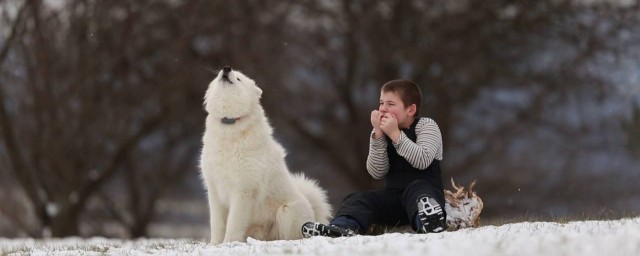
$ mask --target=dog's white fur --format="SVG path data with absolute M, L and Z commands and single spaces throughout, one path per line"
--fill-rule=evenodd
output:
M 204 104 L 207 114 L 201 161 L 201 170 L 208 195 L 210 214 L 211 244 L 235 241 L 246 241 L 247 237 L 263 240 L 288 240 L 302 238 L 301 227 L 307 221 L 329 222 L 332 207 L 327 202 L 326 192 L 320 188 L 315 181 L 305 178 L 303 174 L 293 175 L 289 172 L 284 159 L 286 150 L 272 137 L 272 130 L 260 102 L 262 91 L 252 80 L 237 70 L 232 70 L 228 75 L 228 80 L 223 78 L 222 70 L 210 84 L 205 96 Z M 226 124 L 221 121 L 224 117 L 227 120 L 237 120 L 232 124 Z

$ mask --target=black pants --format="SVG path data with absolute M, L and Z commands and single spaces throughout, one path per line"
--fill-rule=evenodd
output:
M 444 197 L 443 192 L 436 189 L 427 181 L 417 180 L 408 185 L 404 190 L 386 189 L 360 192 L 356 192 L 349 195 L 344 199 L 335 217 L 346 216 L 356 220 L 361 227 L 360 233 L 365 232 L 372 223 L 388 225 L 405 225 L 410 224 L 414 227 L 415 214 L 417 213 L 417 200 L 425 196 L 433 198 L 438 202 L 444 211 Z

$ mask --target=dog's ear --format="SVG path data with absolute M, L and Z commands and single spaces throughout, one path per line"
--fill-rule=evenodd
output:
M 256 93 L 259 99 L 260 97 L 261 99 L 262 92 L 263 92 L 259 87 L 255 86 Z

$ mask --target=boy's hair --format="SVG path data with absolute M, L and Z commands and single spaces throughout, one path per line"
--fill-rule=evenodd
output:
M 393 92 L 397 94 L 401 99 L 405 107 L 409 107 L 412 103 L 416 105 L 416 112 L 414 116 L 417 117 L 419 116 L 419 111 L 421 103 L 422 94 L 420 88 L 416 84 L 411 81 L 407 80 L 397 79 L 399 80 L 392 80 L 384 84 L 381 89 L 382 92 Z

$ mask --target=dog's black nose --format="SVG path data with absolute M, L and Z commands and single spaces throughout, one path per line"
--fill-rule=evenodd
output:
M 229 73 L 229 71 L 230 73 L 232 69 L 230 67 L 226 66 L 223 68 L 223 74 L 225 74 L 225 75 Z

